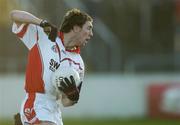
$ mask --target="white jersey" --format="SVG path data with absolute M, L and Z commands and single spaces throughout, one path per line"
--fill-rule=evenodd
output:
M 63 35 L 62 33 L 58 33 L 58 37 L 56 38 L 56 42 L 53 42 L 49 40 L 47 35 L 44 32 L 42 28 L 36 25 L 30 24 L 22 24 L 19 28 L 14 22 L 12 29 L 13 33 L 17 34 L 17 35 L 26 46 L 29 50 L 28 61 L 26 72 L 26 76 L 25 89 L 27 93 L 39 92 L 40 93 L 51 93 L 54 91 L 53 88 L 51 81 L 51 76 L 54 71 L 61 65 L 70 65 L 74 67 L 78 72 L 82 81 L 83 81 L 84 73 L 84 64 L 82 59 L 79 53 L 75 52 L 70 52 L 66 50 L 63 44 Z
M 47 35 L 46 35 L 41 27 L 31 24 L 22 24 L 19 28 L 14 22 L 12 29 L 13 33 L 17 34 L 17 35 L 26 46 L 29 51 L 28 58 L 28 62 L 26 72 L 26 80 L 25 84 L 26 96 L 22 104 L 21 109 L 21 120 L 25 125 L 25 123 L 36 124 L 40 123 L 40 121 L 49 121 L 54 123 L 58 125 L 63 125 L 62 121 L 61 112 L 58 105 L 56 95 L 56 91 L 51 82 L 51 76 L 55 70 L 61 66 L 65 66 L 69 65 L 75 68 L 78 72 L 80 76 L 81 81 L 83 81 L 84 73 L 84 64 L 82 59 L 79 53 L 78 54 L 78 49 L 73 52 L 70 52 L 65 49 L 63 43 L 63 33 L 58 33 L 59 37 L 56 38 L 56 43 L 49 40 Z

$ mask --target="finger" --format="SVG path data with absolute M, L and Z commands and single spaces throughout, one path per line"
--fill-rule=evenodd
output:
M 67 86 L 65 82 L 63 81 L 60 82 L 61 87 L 66 88 L 67 88 Z
M 64 79 L 67 85 L 70 86 L 71 84 L 71 83 L 67 77 L 64 78 Z
M 75 80 L 73 76 L 72 75 L 70 76 L 71 84 L 77 85 L 75 83 Z
M 54 42 L 57 36 L 57 28 L 52 28 L 50 34 L 49 35 L 49 39 Z

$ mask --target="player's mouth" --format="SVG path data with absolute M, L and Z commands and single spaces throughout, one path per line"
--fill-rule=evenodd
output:
M 83 43 L 82 46 L 85 46 L 88 42 L 90 39 L 91 38 L 86 38 Z
M 88 39 L 85 39 L 85 40 L 82 45 L 83 46 L 84 46 L 88 43 Z
M 86 42 L 88 42 L 90 39 L 91 38 L 86 38 Z
M 86 38 L 84 43 L 87 44 L 90 39 L 91 38 L 87 38 L 87 40 Z

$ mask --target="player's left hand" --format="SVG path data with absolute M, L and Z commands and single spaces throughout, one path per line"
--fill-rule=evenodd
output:
M 45 20 L 43 20 L 40 24 L 40 25 L 43 29 L 46 34 L 47 34 L 49 39 L 54 42 L 55 42 L 57 35 L 58 30 L 56 26 L 52 24 Z
M 64 92 L 65 95 L 72 101 L 77 102 L 79 99 L 79 90 L 76 86 L 76 84 L 73 76 L 70 76 L 70 80 L 67 78 L 63 78 L 65 79 L 61 80 L 60 84 L 61 86 L 57 88 L 61 91 Z

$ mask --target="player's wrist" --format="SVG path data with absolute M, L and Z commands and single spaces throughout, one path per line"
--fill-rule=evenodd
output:
M 39 26 L 44 28 L 48 23 L 48 21 L 43 19 L 42 19 L 39 25 Z

